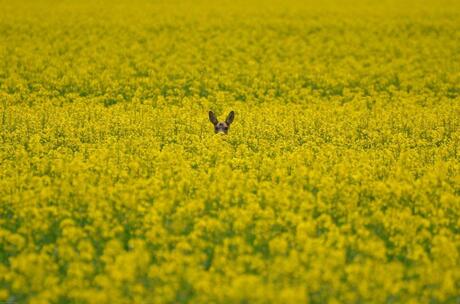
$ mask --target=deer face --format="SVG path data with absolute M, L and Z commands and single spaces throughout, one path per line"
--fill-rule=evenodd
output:
M 213 124 L 215 133 L 222 133 L 227 134 L 231 123 L 233 122 L 234 118 L 234 111 L 231 111 L 224 122 L 219 122 L 217 119 L 216 115 L 211 111 L 209 111 L 209 119 Z

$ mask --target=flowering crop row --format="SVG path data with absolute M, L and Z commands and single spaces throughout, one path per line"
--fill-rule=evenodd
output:
M 192 3 L 180 1 L 19 1 L 0 4 L 0 303 L 47 303 L 459 303 L 460 296 L 460 6 L 455 0 L 343 1 L 196 1 Z M 237 113 L 228 135 L 215 135 L 207 111 L 213 110 L 222 120 L 231 109 Z

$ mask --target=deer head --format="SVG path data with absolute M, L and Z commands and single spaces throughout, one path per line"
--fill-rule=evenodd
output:
M 224 122 L 219 122 L 214 112 L 210 111 L 209 112 L 209 119 L 213 124 L 215 133 L 222 133 L 227 134 L 231 123 L 233 122 L 234 118 L 234 111 L 231 111 Z

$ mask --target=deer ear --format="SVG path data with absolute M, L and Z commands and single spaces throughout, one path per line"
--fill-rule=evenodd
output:
M 234 118 L 234 111 L 231 111 L 228 115 L 225 122 L 226 122 L 227 125 L 229 125 L 233 122 Z
M 216 115 L 211 111 L 209 111 L 209 119 L 214 125 L 218 124 L 218 121 Z

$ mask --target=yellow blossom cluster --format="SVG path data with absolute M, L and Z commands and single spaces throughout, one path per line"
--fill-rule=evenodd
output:
M 0 1 L 0 303 L 459 303 L 460 293 L 460 2 L 449 0 L 364 0 L 172 1 L 126 0 Z M 210 109 L 223 121 L 230 110 L 236 113 L 228 135 L 215 134 L 207 113 Z

